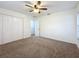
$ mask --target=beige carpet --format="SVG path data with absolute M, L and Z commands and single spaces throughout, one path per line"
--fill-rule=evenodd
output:
M 53 40 L 44 38 L 39 37 L 41 38 L 36 37 L 33 37 L 29 38 L 17 41 L 13 42 L 0 46 L 0 57 L 9 58 L 9 57 L 12 58 L 26 58 L 24 57 L 29 58 L 29 57 L 32 58 L 45 58 L 60 57 L 79 57 L 79 50 L 76 45 L 64 42 L 58 41 L 51 39 Z

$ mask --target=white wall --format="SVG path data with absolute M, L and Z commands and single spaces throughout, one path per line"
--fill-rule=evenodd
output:
M 77 6 L 77 37 L 79 40 L 79 3 Z
M 76 43 L 76 28 L 75 30 L 76 26 L 76 18 L 75 11 L 73 10 L 69 10 L 71 11 L 65 11 L 61 12 L 53 13 L 50 15 L 42 16 L 38 18 L 40 21 L 40 36 L 41 36 L 54 39 L 57 40 L 71 43 Z
M 77 37 L 79 40 L 79 14 L 77 14 Z
M 79 14 L 77 14 L 77 44 L 79 48 Z
M 2 42 L 2 15 L 0 15 L 0 45 Z
M 76 9 L 77 11 L 77 45 L 79 48 L 79 4 L 78 4 Z
M 0 8 L 0 43 L 3 44 L 17 40 L 24 38 L 30 37 L 31 32 L 30 27 L 30 20 L 33 18 L 31 16 L 22 14 L 20 13 L 9 10 L 3 9 Z M 3 26 L 2 27 L 2 25 L 3 25 Z M 2 30 L 1 31 L 1 29 L 2 29 Z M 1 40 L 1 38 L 2 38 L 2 39 Z
M 76 7 L 78 14 L 79 12 L 79 4 L 78 2 L 77 9 Z

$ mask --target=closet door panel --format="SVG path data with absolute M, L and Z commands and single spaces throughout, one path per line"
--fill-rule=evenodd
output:
M 15 17 L 14 18 L 14 25 L 13 26 L 15 35 L 14 35 L 16 39 L 16 40 L 24 38 L 23 37 L 23 19 Z
M 23 23 L 22 19 L 21 19 L 17 17 L 10 16 L 4 15 L 3 20 L 3 44 L 14 41 L 18 40 L 23 38 Z
M 3 44 L 6 43 L 13 41 L 14 41 L 14 36 L 13 33 L 14 35 L 13 30 L 13 21 L 11 20 L 13 20 L 11 16 L 4 15 L 3 20 Z

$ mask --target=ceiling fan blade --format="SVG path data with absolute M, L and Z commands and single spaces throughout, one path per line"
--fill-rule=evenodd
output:
M 24 5 L 32 8 L 34 8 L 30 5 L 26 5 L 28 4 Z
M 37 1 L 37 5 L 40 5 L 41 3 L 41 1 Z
M 47 8 L 38 8 L 41 10 L 47 10 Z
M 31 12 L 33 12 L 33 10 L 28 11 Z

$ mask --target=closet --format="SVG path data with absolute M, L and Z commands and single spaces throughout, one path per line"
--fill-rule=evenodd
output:
M 12 16 L 10 15 L 0 14 L 0 44 L 4 44 L 10 42 L 20 39 L 23 39 L 23 35 L 24 27 L 23 29 L 24 25 L 23 22 L 23 18 Z

